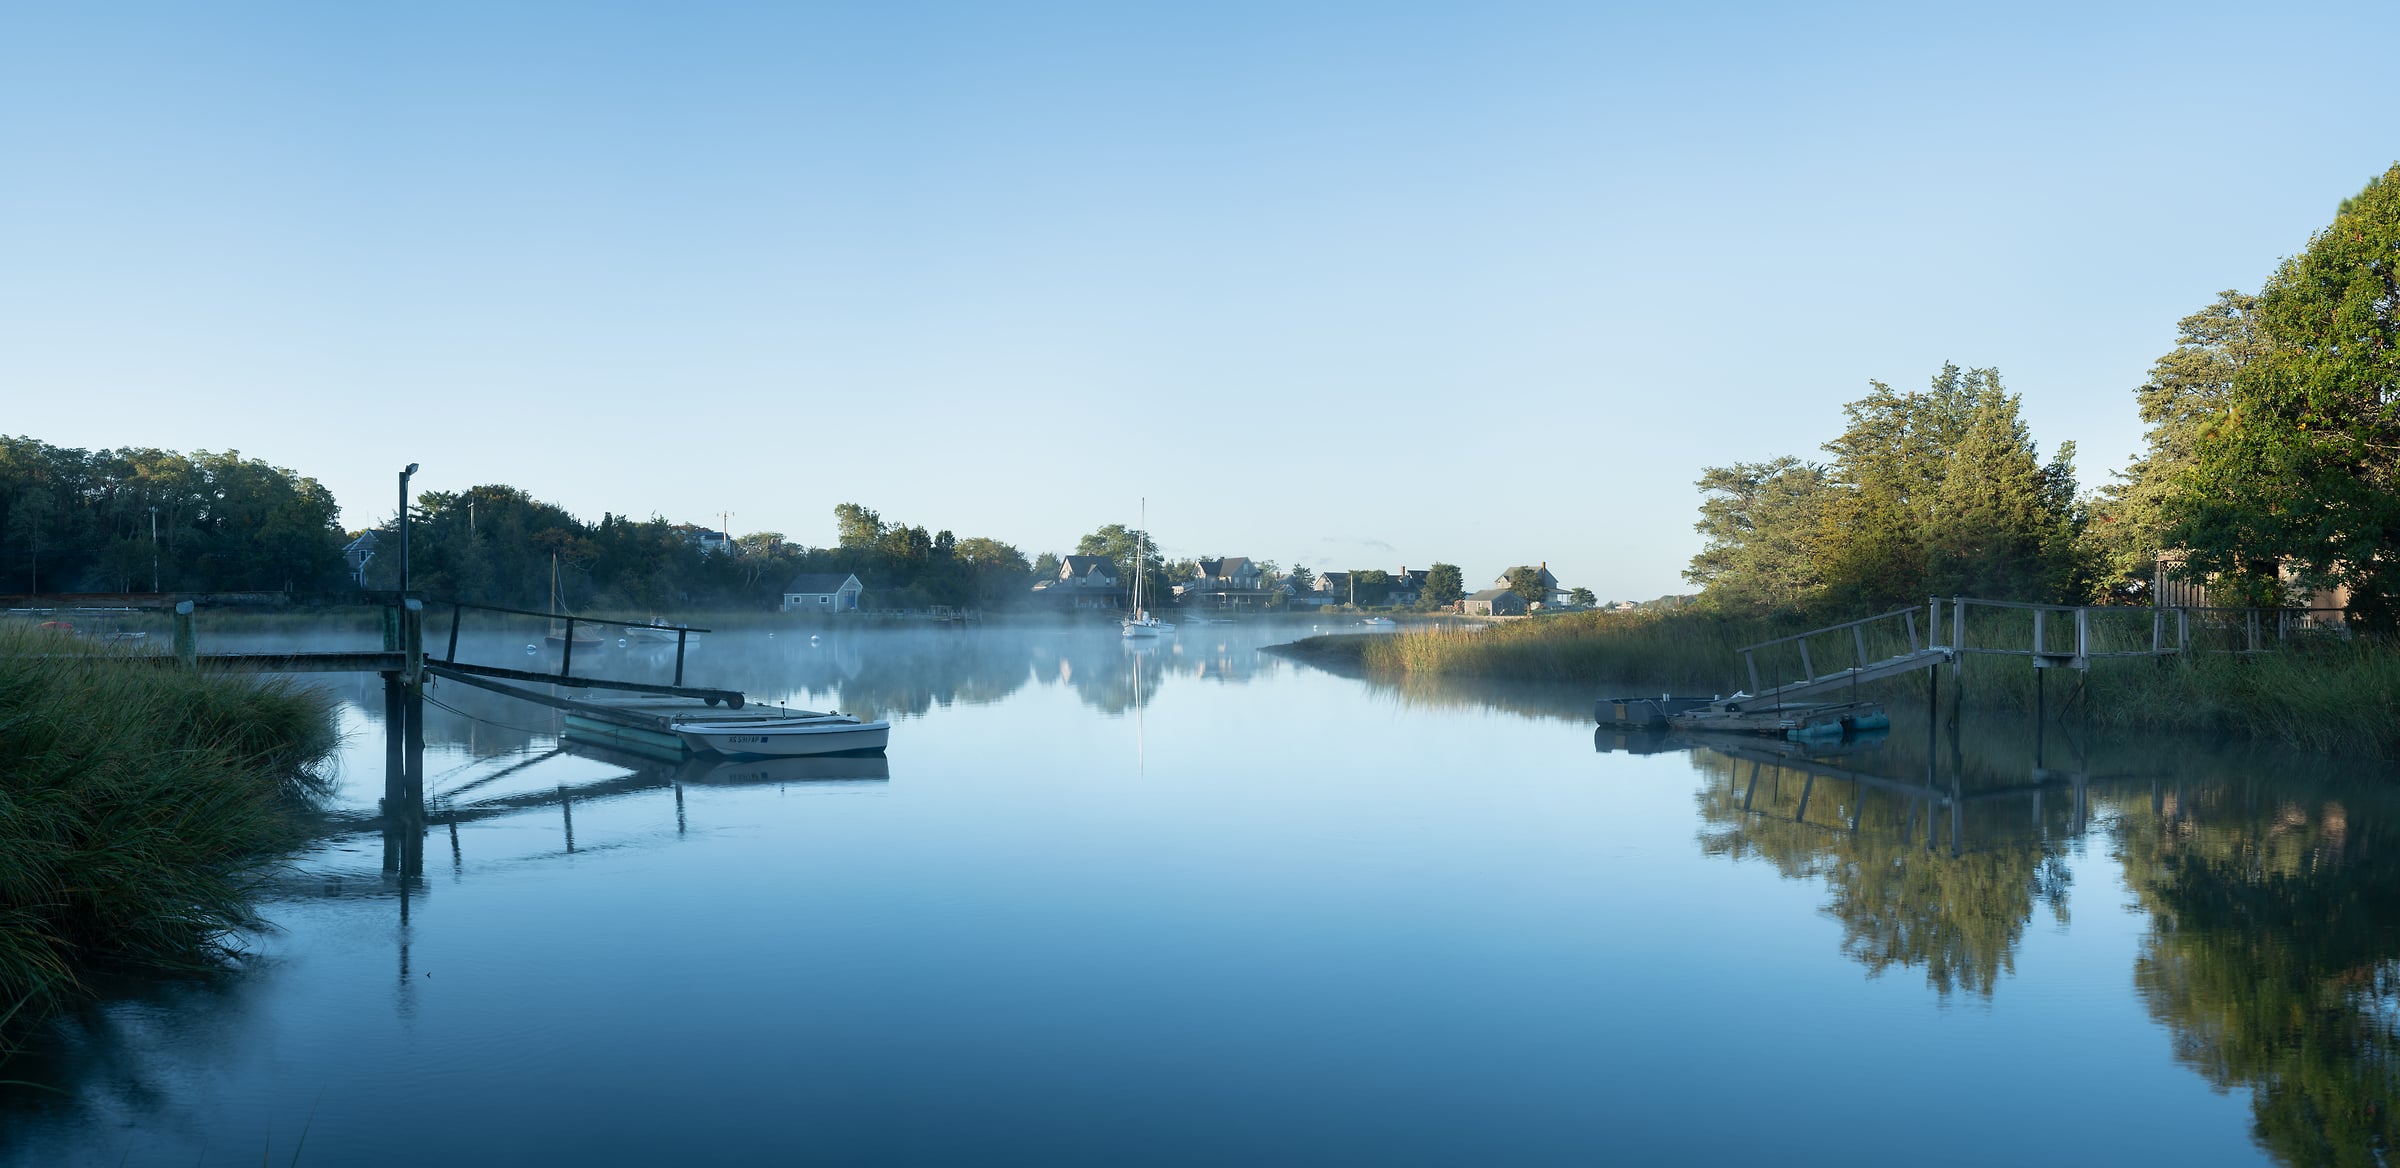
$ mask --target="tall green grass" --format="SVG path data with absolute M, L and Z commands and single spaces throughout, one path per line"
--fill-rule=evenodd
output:
M 92 650 L 89 641 L 0 629 L 0 1016 L 6 1020 L 0 1041 L 80 994 L 92 972 L 114 968 L 193 972 L 217 967 L 228 955 L 234 931 L 257 924 L 250 897 L 269 857 L 303 838 L 323 784 L 314 771 L 337 743 L 326 701 L 284 682 L 126 661 L 71 657 Z
M 2400 647 L 2363 638 L 2342 640 L 2321 630 L 2280 642 L 2267 634 L 2262 653 L 2227 653 L 2248 643 L 2239 625 L 2193 625 L 2187 655 L 2096 659 L 2088 673 L 2056 668 L 2040 679 L 2047 707 L 2114 728 L 2231 733 L 2323 753 L 2400 757 Z M 1585 613 L 1527 620 L 1469 630 L 1418 629 L 1387 635 L 1314 637 L 1287 647 L 1293 656 L 1321 665 L 1391 677 L 1469 679 L 1728 694 L 1751 686 L 1740 648 L 1804 631 L 1801 624 L 1684 611 L 1667 613 Z M 2037 677 L 2029 658 L 1969 654 L 1961 677 L 1940 669 L 1944 697 L 1979 707 L 2026 709 L 2037 703 Z M 1907 648 L 1906 625 L 1892 620 L 1854 636 L 1846 631 L 1810 638 L 1813 668 L 1820 673 L 1854 663 L 1862 639 L 1870 661 Z M 2032 645 L 2032 614 L 2019 610 L 1970 609 L 1968 646 L 2019 649 Z M 2094 652 L 2147 650 L 2154 632 L 2150 609 L 2097 614 L 2088 648 Z M 1757 653 L 1762 685 L 1803 677 L 1796 647 L 1788 643 Z M 1891 702 L 1925 699 L 1926 678 L 1920 673 L 1876 683 L 1865 692 Z M 2045 647 L 2062 651 L 2072 644 L 2072 625 L 2055 619 L 2046 633 Z M 1928 614 L 1916 615 L 1919 643 L 1924 643 Z

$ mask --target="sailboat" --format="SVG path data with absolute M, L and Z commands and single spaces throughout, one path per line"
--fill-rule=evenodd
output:
M 553 619 L 547 634 L 547 640 L 554 644 L 567 644 L 570 628 L 573 636 L 572 644 L 576 649 L 599 647 L 603 640 L 599 632 L 589 624 L 581 623 L 571 626 L 565 620 Z M 557 557 L 555 551 L 552 556 L 552 584 L 550 602 L 550 610 L 554 617 L 561 615 L 560 590 Z
M 1137 548 L 1133 566 L 1132 613 L 1121 621 L 1122 635 L 1127 638 L 1155 637 L 1174 633 L 1174 624 L 1161 621 L 1145 608 L 1146 548 L 1146 498 L 1142 501 L 1140 527 L 1137 531 Z

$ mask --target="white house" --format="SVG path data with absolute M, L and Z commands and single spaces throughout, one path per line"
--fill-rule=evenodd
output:
M 809 612 L 832 613 L 857 611 L 863 586 L 854 574 L 804 573 L 795 576 L 786 586 L 780 608 L 784 612 Z

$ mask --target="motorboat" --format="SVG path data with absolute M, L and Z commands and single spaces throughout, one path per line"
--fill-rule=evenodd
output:
M 888 721 L 866 721 L 850 715 L 797 711 L 788 717 L 719 720 L 697 719 L 670 722 L 667 727 L 691 750 L 738 756 L 782 757 L 883 751 L 888 743 L 890 728 Z
M 1392 629 L 1398 627 L 1397 622 L 1387 618 L 1377 617 L 1370 617 L 1359 622 L 1361 627 L 1372 629 Z

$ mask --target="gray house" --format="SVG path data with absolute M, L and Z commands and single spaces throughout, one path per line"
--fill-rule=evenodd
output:
M 826 573 L 804 573 L 794 576 L 784 590 L 780 610 L 784 612 L 808 612 L 829 613 L 852 612 L 858 609 L 863 586 L 854 574 Z
M 1038 600 L 1073 608 L 1116 608 L 1122 606 L 1124 591 L 1120 586 L 1118 565 L 1106 556 L 1069 555 L 1062 558 L 1056 578 L 1039 581 L 1033 587 Z
M 1470 595 L 1460 602 L 1460 611 L 1467 615 L 1506 616 L 1521 616 L 1527 614 L 1528 608 L 1526 600 L 1511 589 L 1503 587 L 1483 590 Z

